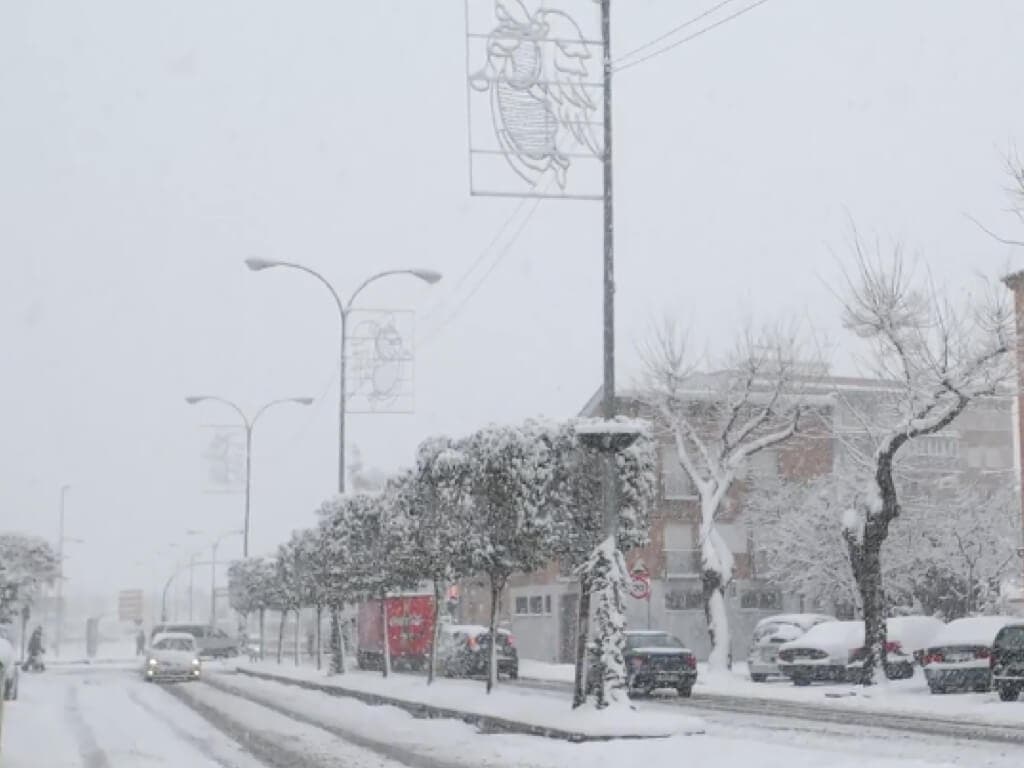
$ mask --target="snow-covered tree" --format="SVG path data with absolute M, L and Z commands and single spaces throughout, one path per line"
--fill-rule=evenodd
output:
M 624 601 L 629 577 L 623 556 L 611 535 L 594 549 L 587 562 L 580 566 L 580 571 L 589 574 L 593 599 L 595 606 L 594 619 L 597 626 L 596 637 L 589 648 L 600 670 L 600 677 L 595 692 L 597 709 L 629 707 L 628 692 L 625 684 L 626 674 L 624 659 L 625 643 L 625 606 Z
M 259 652 L 261 660 L 264 656 L 266 638 L 265 631 L 265 611 L 272 606 L 274 599 L 274 587 L 276 576 L 274 563 L 258 556 L 246 559 L 232 562 L 228 570 L 229 584 L 229 601 L 233 609 L 246 620 L 253 612 L 258 615 L 260 643 Z
M 452 482 L 453 472 L 457 472 L 461 459 L 451 440 L 445 437 L 435 437 L 422 442 L 418 448 L 416 468 L 405 493 L 398 502 L 404 507 L 403 516 L 408 520 L 407 537 L 409 559 L 408 564 L 415 575 L 431 580 L 433 587 L 433 631 L 428 668 L 428 685 L 436 676 L 437 657 L 436 652 L 440 636 L 440 609 L 444 599 L 447 584 L 469 573 L 469 562 L 463 536 L 467 523 L 458 484 Z
M 899 452 L 912 440 L 936 433 L 950 426 L 972 401 L 993 394 L 1009 380 L 1012 368 L 1010 359 L 1011 313 L 1001 291 L 988 285 L 981 295 L 967 295 L 959 308 L 936 292 L 928 283 L 916 284 L 898 252 L 887 265 L 880 259 L 871 260 L 857 237 L 853 271 L 847 275 L 843 318 L 845 327 L 868 344 L 873 377 L 890 382 L 888 407 L 861 418 L 862 430 L 871 446 L 859 457 L 868 470 L 868 479 L 842 518 L 842 529 L 865 616 L 866 684 L 873 684 L 878 667 L 884 663 L 886 602 L 882 577 L 882 549 L 892 526 L 902 512 L 895 469 Z
M 57 578 L 59 571 L 57 557 L 49 543 L 41 537 L 15 533 L 2 533 L 0 537 L 0 623 L 8 622 L 10 612 L 17 606 L 32 605 L 42 587 L 51 583 Z
M 551 456 L 541 435 L 542 429 L 532 422 L 523 427 L 489 426 L 458 442 L 447 458 L 447 493 L 460 499 L 467 521 L 465 536 L 469 567 L 473 572 L 486 574 L 489 580 L 491 600 L 489 626 L 491 637 L 487 691 L 491 692 L 497 681 L 496 647 L 497 625 L 501 596 L 510 576 L 517 571 L 529 572 L 544 566 L 551 558 L 552 518 L 544 503 L 551 470 Z
M 670 434 L 679 462 L 694 487 L 699 503 L 699 535 L 703 602 L 711 644 L 709 667 L 718 670 L 731 666 L 730 637 L 724 592 L 733 578 L 733 556 L 717 525 L 727 498 L 750 457 L 787 440 L 796 433 L 802 406 L 795 387 L 798 370 L 793 340 L 778 332 L 766 331 L 758 335 L 746 333 L 718 372 L 698 373 L 688 357 L 685 335 L 671 321 L 654 331 L 642 351 L 647 377 L 644 399 Z
M 586 666 L 590 624 L 591 586 L 588 569 L 580 567 L 592 560 L 598 547 L 605 540 L 601 477 L 603 470 L 603 459 L 600 454 L 584 445 L 577 431 L 578 419 L 547 425 L 543 435 L 552 456 L 552 470 L 545 498 L 553 523 L 552 553 L 565 570 L 579 574 L 581 581 L 577 636 L 574 706 L 582 706 L 586 697 Z M 653 503 L 656 475 L 654 443 L 645 432 L 630 446 L 616 455 L 620 520 L 618 528 L 617 547 L 621 553 L 648 544 L 650 510 Z
M 321 630 L 323 611 L 330 603 L 332 575 L 330 560 L 322 527 L 298 531 L 296 544 L 302 565 L 302 604 L 314 607 L 314 653 L 317 669 L 321 668 L 321 657 L 322 643 Z

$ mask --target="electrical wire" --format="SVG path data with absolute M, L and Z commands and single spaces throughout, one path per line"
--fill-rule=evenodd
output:
M 664 33 L 618 57 L 612 64 L 618 64 L 632 57 L 636 54 L 653 46 L 667 39 L 678 32 L 687 28 L 713 14 L 725 6 L 736 0 L 722 0 L 698 15 L 670 29 Z
M 613 72 L 621 72 L 638 65 L 678 47 L 743 15 L 768 2 L 768 0 L 758 0 L 752 4 L 727 16 L 722 19 L 672 43 L 626 63 L 614 68 Z

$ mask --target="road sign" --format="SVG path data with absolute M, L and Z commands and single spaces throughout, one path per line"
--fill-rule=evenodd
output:
M 120 621 L 141 621 L 143 618 L 144 594 L 143 590 L 139 589 L 133 589 L 131 590 L 123 590 L 119 593 L 118 604 L 118 616 Z
M 634 571 L 631 575 L 629 587 L 629 592 L 632 597 L 639 600 L 649 599 L 651 594 L 650 575 L 645 571 Z

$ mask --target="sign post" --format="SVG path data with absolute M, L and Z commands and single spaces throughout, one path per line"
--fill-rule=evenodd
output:
M 647 604 L 647 629 L 651 630 L 651 581 L 650 574 L 643 560 L 638 560 L 631 569 L 630 594 L 634 599 L 642 600 L 646 600 Z
M 143 619 L 144 607 L 144 592 L 140 589 L 132 589 L 119 591 L 118 602 L 118 619 L 122 622 L 128 622 L 141 623 Z

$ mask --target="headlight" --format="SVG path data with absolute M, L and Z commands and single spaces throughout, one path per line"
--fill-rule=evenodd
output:
M 192 664 L 195 668 L 196 667 L 200 666 L 200 661 L 197 657 L 192 660 Z
M 148 666 L 153 667 L 157 666 L 158 663 L 156 659 L 150 658 L 148 661 Z

